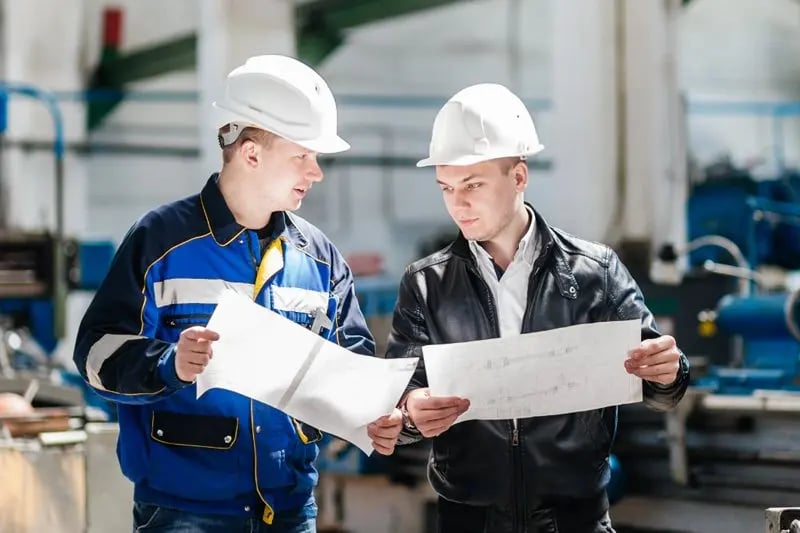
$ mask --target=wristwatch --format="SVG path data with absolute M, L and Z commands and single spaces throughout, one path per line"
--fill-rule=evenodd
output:
M 405 429 L 413 431 L 416 431 L 417 429 L 412 420 L 408 412 L 407 407 L 407 401 L 404 397 L 399 407 L 402 415 L 402 422 Z

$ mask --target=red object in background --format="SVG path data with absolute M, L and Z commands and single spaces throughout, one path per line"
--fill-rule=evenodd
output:
M 366 252 L 349 254 L 345 259 L 354 275 L 359 276 L 366 276 L 377 275 L 383 273 L 384 263 L 382 255 L 378 253 Z
M 104 10 L 103 17 L 103 46 L 117 49 L 121 46 L 122 18 L 123 16 L 122 9 L 118 7 L 109 7 Z

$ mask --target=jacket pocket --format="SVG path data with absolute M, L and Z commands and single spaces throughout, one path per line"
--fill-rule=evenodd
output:
M 590 459 L 597 468 L 604 467 L 606 458 L 610 451 L 611 441 L 611 435 L 607 424 L 605 408 L 578 413 L 588 442 L 588 448 L 590 452 Z
M 151 434 L 151 439 L 165 444 L 181 446 L 190 446 L 223 450 L 231 448 L 237 440 L 239 425 L 238 418 L 231 417 L 183 414 L 159 411 L 154 411 L 152 415 Z
M 152 416 L 150 438 L 150 450 L 147 474 L 147 484 L 156 490 L 181 498 L 208 501 L 223 500 L 244 491 L 244 472 L 241 447 L 236 446 L 239 429 L 239 420 L 235 417 L 198 415 L 161 411 L 153 411 Z
M 212 314 L 206 313 L 185 313 L 183 314 L 166 314 L 162 316 L 161 321 L 164 327 L 169 328 L 175 328 L 181 330 L 197 325 L 206 326 Z
M 193 326 L 206 326 L 211 317 L 211 313 L 167 313 L 160 316 L 156 336 L 162 340 L 169 342 L 177 342 L 182 331 Z

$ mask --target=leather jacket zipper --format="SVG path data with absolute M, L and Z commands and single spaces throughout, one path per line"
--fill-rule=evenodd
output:
M 512 455 L 511 467 L 514 480 L 512 487 L 513 512 L 512 527 L 512 532 L 524 531 L 526 522 L 525 513 L 525 505 L 523 499 L 524 490 L 523 481 L 523 474 L 521 470 L 521 463 L 519 443 L 519 431 L 517 419 L 513 419 L 511 435 Z M 494 298 L 488 285 L 482 276 L 472 264 L 468 262 L 468 267 L 483 286 L 492 324 L 496 337 L 500 338 L 499 321 Z
M 516 419 L 512 431 L 512 448 L 511 452 L 513 480 L 512 489 L 513 512 L 512 517 L 512 531 L 515 533 L 523 532 L 526 530 L 525 501 L 525 493 L 522 468 L 521 450 L 519 446 L 519 431 Z

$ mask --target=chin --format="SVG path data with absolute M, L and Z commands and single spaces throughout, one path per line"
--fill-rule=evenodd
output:
M 282 210 L 284 211 L 293 212 L 299 209 L 302 205 L 302 200 L 295 200 L 291 201 L 287 201 Z
M 474 228 L 470 228 L 464 229 L 465 228 L 460 228 L 463 235 L 465 239 L 475 241 L 481 242 L 481 241 L 485 240 L 482 233 Z

